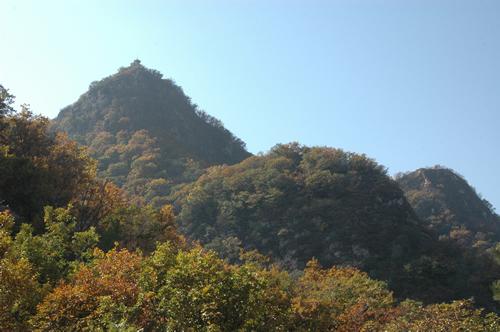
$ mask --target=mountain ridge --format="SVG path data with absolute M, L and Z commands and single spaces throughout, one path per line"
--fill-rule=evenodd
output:
M 88 91 L 80 96 L 76 102 L 64 108 L 52 122 L 52 130 L 66 132 L 71 138 L 88 147 L 93 157 L 99 161 L 99 172 L 101 176 L 108 178 L 127 189 L 130 194 L 141 196 L 165 196 L 172 185 L 192 180 L 200 174 L 205 167 L 217 164 L 233 164 L 242 160 L 251 155 L 245 148 L 245 143 L 235 136 L 223 126 L 222 122 L 197 108 L 179 86 L 170 79 L 163 79 L 160 72 L 145 67 L 136 59 L 130 66 L 120 68 L 117 73 L 90 84 Z
M 193 241 L 199 241 L 233 263 L 238 261 L 241 250 L 258 250 L 291 270 L 302 269 L 310 259 L 315 258 L 324 266 L 347 265 L 362 268 L 372 277 L 386 281 L 400 298 L 409 297 L 431 302 L 474 296 L 481 305 L 492 306 L 490 286 L 497 273 L 485 251 L 494 244 L 494 238 L 450 227 L 444 232 L 436 228 L 431 216 L 419 215 L 414 211 L 420 207 L 412 196 L 402 190 L 401 178 L 392 179 L 387 174 L 386 168 L 364 155 L 325 147 L 308 147 L 295 143 L 277 145 L 267 153 L 253 156 L 245 150 L 244 143 L 223 127 L 220 121 L 199 110 L 173 81 L 163 79 L 158 71 L 145 68 L 135 60 L 131 65 L 100 81 L 92 83 L 88 91 L 75 103 L 65 108 L 53 122 L 53 130 L 65 130 L 70 136 L 88 147 L 92 155 L 99 163 L 99 176 L 112 181 L 140 200 L 157 207 L 173 203 L 181 232 Z
M 464 245 L 490 247 L 500 240 L 500 217 L 494 212 L 494 208 L 487 200 L 480 197 L 472 186 L 458 173 L 441 165 L 429 168 L 421 168 L 414 171 L 398 175 L 396 179 L 418 216 L 429 224 L 430 228 L 434 230 L 439 236 L 451 238 Z

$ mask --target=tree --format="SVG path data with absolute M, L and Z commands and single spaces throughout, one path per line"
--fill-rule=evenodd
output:
M 38 235 L 33 235 L 33 228 L 27 224 L 23 224 L 14 241 L 13 250 L 17 255 L 28 260 L 38 274 L 39 279 L 41 283 L 49 282 L 53 284 L 57 283 L 62 278 L 64 278 L 77 263 L 88 260 L 91 252 L 98 242 L 99 238 L 94 228 L 81 232 L 75 232 L 76 219 L 71 213 L 71 206 L 64 208 L 45 207 L 44 224 L 46 232 Z
M 86 153 L 84 148 L 78 146 L 75 142 L 70 140 L 63 134 L 52 135 L 48 131 L 49 119 L 35 115 L 27 109 L 20 112 L 8 115 L 0 120 L 4 127 L 2 131 L 2 141 L 0 147 L 0 171 L 2 175 L 0 179 L 0 199 L 23 221 L 33 223 L 37 231 L 42 230 L 41 217 L 44 206 L 49 205 L 57 207 L 64 206 L 95 177 L 95 164 Z
M 500 279 L 492 283 L 491 288 L 493 295 L 493 299 L 498 302 L 500 302 Z M 492 254 L 494 261 L 496 264 L 500 264 L 500 243 L 497 243 L 495 247 L 492 250 Z
M 397 308 L 399 312 L 395 319 L 380 327 L 379 331 L 395 332 L 400 331 L 425 332 L 427 331 L 446 332 L 471 331 L 492 332 L 500 330 L 500 319 L 497 315 L 492 313 L 488 314 L 483 313 L 482 310 L 475 309 L 472 302 L 463 300 L 445 304 L 433 304 L 425 307 L 421 303 L 412 301 L 405 301 Z
M 37 281 L 37 275 L 27 260 L 23 258 L 19 259 L 4 258 L 0 260 L 0 330 L 5 331 L 15 331 L 28 330 L 28 319 L 35 311 L 36 306 L 42 296 L 42 288 Z
M 295 287 L 296 294 L 293 299 L 292 306 L 296 321 L 296 329 L 304 331 L 332 331 L 340 329 L 345 324 L 351 324 L 354 317 L 360 324 L 365 313 L 383 309 L 388 309 L 393 305 L 394 300 L 385 283 L 370 279 L 366 273 L 352 268 L 341 268 L 333 267 L 329 269 L 321 269 L 317 261 L 312 259 L 308 264 L 302 276 Z
M 41 331 L 68 330 L 105 330 L 111 326 L 119 326 L 122 321 L 125 325 L 131 318 L 133 310 L 139 291 L 137 283 L 139 276 L 142 259 L 138 253 L 131 253 L 126 250 L 113 249 L 107 253 L 98 250 L 94 251 L 94 259 L 91 264 L 80 266 L 70 281 L 61 284 L 45 297 L 42 303 L 38 307 L 37 313 L 33 320 L 34 327 Z
M 5 144 L 5 139 L 3 131 L 4 131 L 6 124 L 4 120 L 4 116 L 8 115 L 14 111 L 12 107 L 12 105 L 14 102 L 14 96 L 12 96 L 0 83 L 0 144 Z
M 178 251 L 170 244 L 166 243 L 159 246 L 152 256 L 148 259 L 142 273 L 141 284 L 144 294 L 142 298 L 148 300 L 145 306 L 149 315 L 141 326 L 157 330 L 235 331 L 240 330 L 266 331 L 271 330 L 285 330 L 289 322 L 289 298 L 278 273 L 274 271 L 262 271 L 251 265 L 235 266 L 229 265 L 220 259 L 212 252 L 206 252 L 200 246 L 187 251 Z
M 11 234 L 14 220 L 11 214 L 7 210 L 0 213 L 0 330 L 5 331 L 12 331 L 27 330 L 29 326 L 28 321 L 29 317 L 35 312 L 36 305 L 42 296 L 43 290 L 37 281 L 37 274 L 32 268 L 27 259 L 18 257 L 12 253 L 12 243 Z
M 154 251 L 157 242 L 161 242 L 170 241 L 178 246 L 182 246 L 185 242 L 184 237 L 177 232 L 172 206 L 167 205 L 158 210 L 149 205 L 145 206 L 130 205 L 125 207 L 119 207 L 111 212 L 99 222 L 98 231 L 102 235 L 100 247 L 107 250 L 113 247 L 116 241 L 120 246 L 131 250 L 140 249 L 148 253 Z

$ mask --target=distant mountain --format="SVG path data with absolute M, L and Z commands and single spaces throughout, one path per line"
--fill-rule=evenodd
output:
M 419 217 L 428 223 L 430 228 L 434 230 L 442 237 L 451 239 L 463 246 L 486 248 L 490 247 L 500 240 L 500 219 L 489 202 L 481 198 L 462 176 L 451 170 L 443 167 L 435 167 L 433 168 L 424 168 L 408 173 L 397 176 L 396 180 L 404 191 L 408 200 Z
M 198 109 L 177 85 L 171 79 L 162 79 L 162 74 L 155 70 L 147 69 L 137 59 L 128 67 L 119 69 L 118 73 L 91 84 L 88 91 L 81 96 L 78 101 L 62 110 L 52 124 L 53 129 L 67 132 L 70 137 L 89 147 L 93 157 L 99 161 L 99 172 L 101 176 L 109 179 L 122 186 L 133 194 L 142 196 L 159 204 L 172 186 L 178 183 L 195 179 L 205 167 L 217 164 L 234 164 L 251 155 L 245 150 L 245 144 L 224 127 L 220 121 Z

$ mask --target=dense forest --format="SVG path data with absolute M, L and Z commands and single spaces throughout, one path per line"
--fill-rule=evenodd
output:
M 405 193 L 408 199 L 418 216 L 428 224 L 439 236 L 455 241 L 460 245 L 466 247 L 473 247 L 481 249 L 489 249 L 500 241 L 500 218 L 494 211 L 493 206 L 485 199 L 480 197 L 462 176 L 451 170 L 441 166 L 437 166 L 432 168 L 422 169 L 405 174 L 397 174 L 396 180 Z
M 409 297 L 429 302 L 474 297 L 481 305 L 495 307 L 489 286 L 500 274 L 499 267 L 486 251 L 462 247 L 448 238 L 441 238 L 426 222 L 419 219 L 395 181 L 388 176 L 384 168 L 365 156 L 336 149 L 317 147 L 309 148 L 294 144 L 275 146 L 267 155 L 252 157 L 234 166 L 218 166 L 210 169 L 195 182 L 176 192 L 173 198 L 174 205 L 179 208 L 178 221 L 182 232 L 231 259 L 236 259 L 239 249 L 256 250 L 275 259 L 288 269 L 302 269 L 313 256 L 324 266 L 340 265 L 357 267 L 369 273 L 371 277 L 386 281 L 398 297 Z
M 489 203 L 478 196 L 462 177 L 445 168 L 423 169 L 391 178 L 384 167 L 366 156 L 328 147 L 309 147 L 294 143 L 277 145 L 267 153 L 252 157 L 243 143 L 215 119 L 198 109 L 174 82 L 137 62 L 92 85 L 76 103 L 64 108 L 54 121 L 32 113 L 27 106 L 14 109 L 14 96 L 0 84 L 0 306 L 0 331 L 443 331 L 500 331 L 500 268 L 500 220 Z
M 234 164 L 249 156 L 244 143 L 225 128 L 221 122 L 198 108 L 171 79 L 162 79 L 162 75 L 157 71 L 145 68 L 137 59 L 128 67 L 120 69 L 118 73 L 90 85 L 88 92 L 82 95 L 77 102 L 63 109 L 52 123 L 52 130 L 68 132 L 69 137 L 88 147 L 91 154 L 98 162 L 99 176 L 109 179 L 133 195 L 159 206 L 165 203 L 165 198 L 176 184 L 195 180 L 207 166 L 218 164 Z

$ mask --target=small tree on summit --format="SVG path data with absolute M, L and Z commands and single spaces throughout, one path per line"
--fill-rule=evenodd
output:
M 0 116 L 4 116 L 12 112 L 13 112 L 13 108 L 10 106 L 13 104 L 14 100 L 14 96 L 10 94 L 6 88 L 4 88 L 0 83 Z

